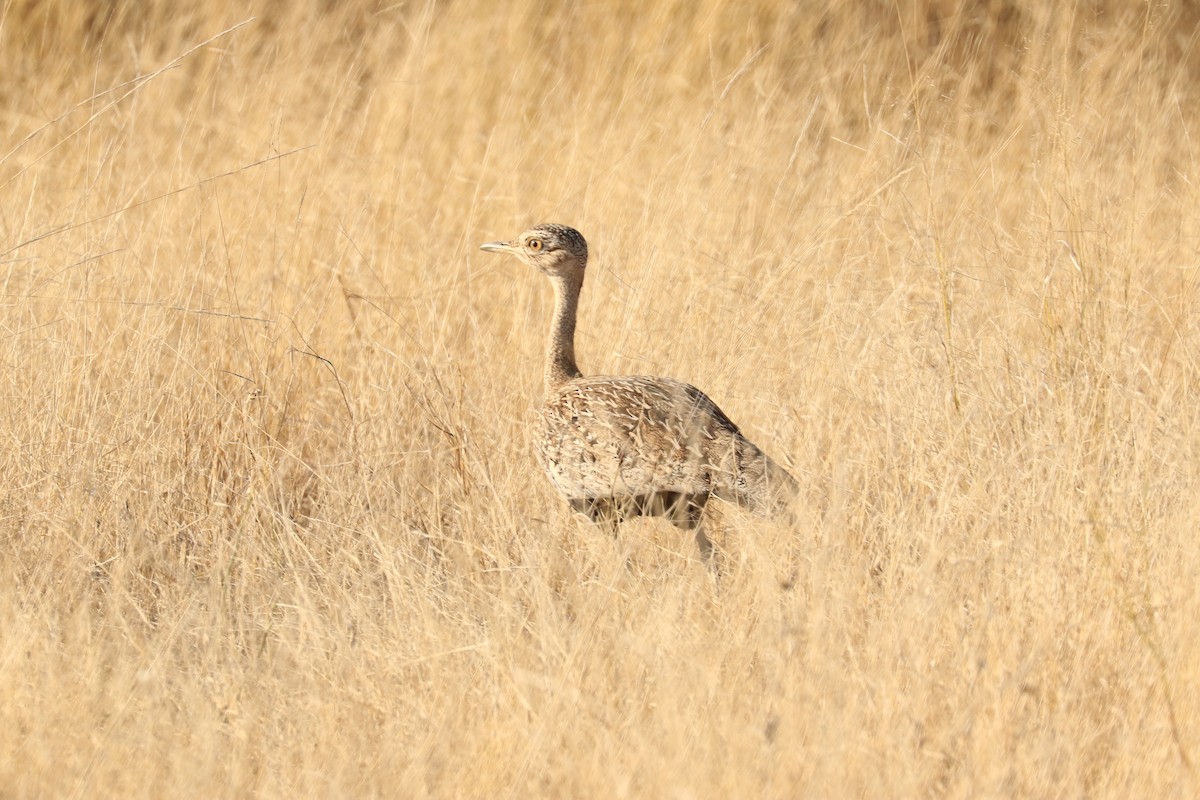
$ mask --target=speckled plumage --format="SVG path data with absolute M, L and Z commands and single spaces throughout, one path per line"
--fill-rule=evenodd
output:
M 545 396 L 534 441 L 541 463 L 553 484 L 573 508 L 600 523 L 613 525 L 635 515 L 662 516 L 686 530 L 694 530 L 703 555 L 707 556 L 712 548 L 699 523 L 710 495 L 735 503 L 761 516 L 776 516 L 798 489 L 793 478 L 748 440 L 712 400 L 694 386 L 667 378 L 643 376 L 582 376 L 575 362 L 573 341 L 577 306 L 587 260 L 587 243 L 575 229 L 559 225 L 538 225 L 512 241 L 483 244 L 484 251 L 510 253 L 552 278 L 556 300 L 545 363 Z

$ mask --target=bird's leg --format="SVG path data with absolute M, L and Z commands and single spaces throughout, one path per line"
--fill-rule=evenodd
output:
M 668 504 L 664 512 L 672 523 L 684 530 L 692 531 L 702 559 L 707 563 L 711 563 L 714 547 L 703 528 L 703 521 L 708 494 L 686 494 L 664 493 L 664 502 Z
M 619 518 L 614 513 L 606 513 L 608 514 L 599 515 L 593 518 L 593 522 L 610 536 L 614 541 L 618 539 L 619 527 Z
M 712 563 L 714 548 L 713 544 L 704 531 L 702 524 L 697 523 L 694 532 L 695 540 L 699 550 L 702 560 L 706 563 Z
M 618 525 L 621 516 L 618 509 L 612 500 L 607 498 L 588 498 L 584 499 L 573 499 L 568 502 L 574 510 L 585 515 L 595 524 L 610 535 L 613 539 L 617 539 Z

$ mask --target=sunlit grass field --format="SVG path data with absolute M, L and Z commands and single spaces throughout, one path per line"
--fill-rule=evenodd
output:
M 46 2 L 11 0 L 0 16 L 0 797 L 1195 797 L 1200 790 L 1200 308 L 1200 8 L 1179 2 L 828 2 L 496 3 Z M 541 474 L 528 445 L 552 298 L 541 276 L 476 248 L 545 220 L 579 227 L 592 247 L 576 346 L 585 372 L 662 374 L 697 384 L 803 484 L 793 527 L 757 521 L 728 506 L 712 515 L 723 568 L 706 569 L 690 538 L 658 520 L 630 523 L 615 542 L 570 513 Z

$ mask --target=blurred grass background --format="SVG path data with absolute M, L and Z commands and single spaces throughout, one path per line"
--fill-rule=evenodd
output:
M 0 796 L 924 796 L 1194 797 L 1200 725 L 1197 554 L 1197 147 L 1200 5 L 1181 2 L 1086 2 L 538 3 L 41 2 L 12 0 L 0 10 L 0 468 L 0 753 Z M 542 220 L 575 225 L 592 244 L 577 347 L 585 372 L 665 374 L 698 384 L 805 484 L 799 528 L 785 531 L 726 511 L 718 522 L 730 569 L 715 581 L 673 528 L 632 524 L 615 544 L 569 514 L 537 470 L 524 431 L 540 395 L 540 357 L 550 298 L 540 278 L 475 249 Z

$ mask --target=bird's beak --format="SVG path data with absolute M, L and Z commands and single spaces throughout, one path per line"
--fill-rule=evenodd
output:
M 488 242 L 480 246 L 481 250 L 489 252 L 514 252 L 515 248 L 510 243 L 504 242 Z

